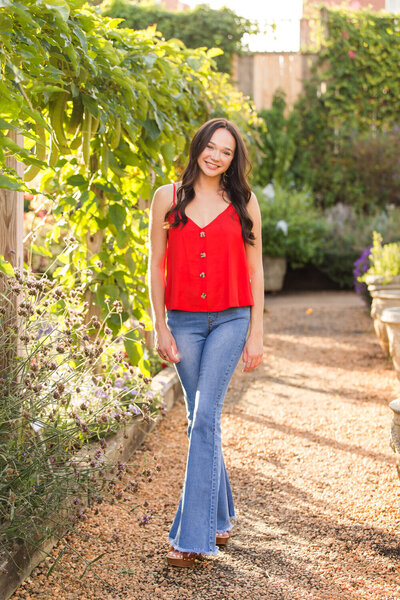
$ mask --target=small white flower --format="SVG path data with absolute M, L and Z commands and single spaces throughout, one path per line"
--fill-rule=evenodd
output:
M 281 230 L 284 234 L 286 237 L 288 233 L 288 224 L 287 222 L 283 220 L 279 220 L 276 225 L 276 230 Z
M 35 432 L 35 433 L 39 433 L 43 428 L 43 424 L 42 423 L 38 421 L 33 421 L 35 422 L 31 422 L 30 424 L 32 428 Z
M 269 183 L 263 190 L 263 192 L 266 198 L 268 199 L 272 199 L 275 197 L 275 193 L 273 184 L 271 183 Z

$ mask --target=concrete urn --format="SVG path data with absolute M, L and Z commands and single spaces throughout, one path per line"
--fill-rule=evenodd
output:
M 386 324 L 382 322 L 381 317 L 383 311 L 387 308 L 400 308 L 400 289 L 390 289 L 380 288 L 371 291 L 372 301 L 371 310 L 371 314 L 374 324 L 374 328 L 382 349 L 386 355 L 390 354 L 388 337 Z
M 369 292 L 371 293 L 377 290 L 400 290 L 400 275 L 394 276 L 391 279 L 383 276 L 374 275 L 366 276 L 366 283 L 368 287 Z
M 392 308 L 387 308 L 382 311 L 381 317 L 381 321 L 386 325 L 389 344 L 389 350 L 398 379 L 400 380 L 400 307 L 394 307 Z
M 273 257 L 266 255 L 263 256 L 264 280 L 264 290 L 271 292 L 277 292 L 281 290 L 283 286 L 284 278 L 286 272 L 287 266 L 287 261 L 285 257 Z

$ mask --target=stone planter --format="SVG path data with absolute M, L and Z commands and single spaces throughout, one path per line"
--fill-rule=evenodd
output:
M 386 289 L 384 290 L 400 289 L 400 275 L 392 277 L 389 281 L 386 277 L 378 276 L 370 275 L 372 276 L 367 276 L 366 281 L 367 286 L 369 291 L 372 295 L 374 291 L 381 290 Z
M 374 322 L 374 328 L 380 344 L 384 352 L 388 355 L 390 354 L 389 347 L 389 342 L 386 324 L 382 322 L 381 317 L 383 311 L 387 308 L 400 308 L 400 289 L 388 289 L 383 288 L 374 290 L 371 293 L 372 297 L 371 316 Z
M 400 307 L 396 308 L 387 308 L 382 311 L 381 320 L 386 326 L 389 343 L 389 350 L 397 375 L 398 379 L 400 379 Z
M 287 261 L 285 257 L 279 257 L 263 256 L 264 278 L 264 291 L 276 292 L 281 290 L 283 286 L 284 277 L 286 272 L 287 266 Z

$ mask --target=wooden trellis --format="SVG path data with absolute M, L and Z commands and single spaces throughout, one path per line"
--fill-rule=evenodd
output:
M 0 189 L 0 254 L 15 268 L 22 268 L 23 264 L 23 214 L 24 216 L 23 192 L 14 191 L 12 190 Z M 8 312 L 2 317 L 7 324 L 17 324 L 17 298 L 14 298 L 14 302 L 8 305 Z M 22 178 L 24 165 L 9 155 L 6 159 L 6 166 L 14 168 Z M 7 370 L 7 352 L 0 350 L 0 372 Z M 10 130 L 9 137 L 22 146 L 24 137 Z M 5 284 L 4 277 L 0 276 L 0 292 L 5 292 Z

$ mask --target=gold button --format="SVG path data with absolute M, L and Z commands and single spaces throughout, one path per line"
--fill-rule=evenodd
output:
M 200 275 L 201 278 L 205 278 L 206 275 L 205 272 L 201 272 Z
M 201 259 L 202 258 L 206 257 L 206 253 L 205 252 L 201 252 L 200 255 Z
M 201 296 L 201 298 L 205 299 L 206 297 L 206 293 L 202 293 Z
M 204 238 L 206 234 L 204 233 L 206 232 L 201 231 L 200 233 L 200 237 Z

